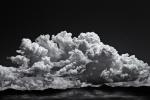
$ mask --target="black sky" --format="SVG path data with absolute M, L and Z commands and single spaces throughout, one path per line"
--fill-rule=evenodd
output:
M 48 2 L 40 2 L 36 1 L 32 2 L 6 2 L 1 4 L 1 11 L 0 13 L 2 18 L 1 19 L 0 42 L 0 49 L 1 47 L 0 56 L 0 64 L 11 66 L 10 62 L 6 60 L 6 56 L 16 55 L 15 50 L 18 49 L 22 38 L 26 37 L 33 40 L 41 34 L 55 34 L 61 31 L 65 30 L 69 32 L 73 33 L 73 36 L 77 36 L 80 32 L 84 32 L 93 31 L 99 34 L 101 40 L 105 43 L 115 47 L 119 52 L 119 54 L 125 53 L 134 54 L 140 59 L 150 64 L 150 41 L 149 37 L 150 31 L 150 11 L 148 3 L 144 2 L 113 2 L 115 1 L 107 2 L 109 1 L 103 2 L 73 2 L 73 0 L 69 2 L 60 1 L 50 2 L 51 0 Z

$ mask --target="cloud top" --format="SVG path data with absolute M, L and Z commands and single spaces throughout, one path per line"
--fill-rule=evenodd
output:
M 130 56 L 126 54 L 119 55 L 116 49 L 108 45 L 106 45 L 100 41 L 100 37 L 96 33 L 92 32 L 82 33 L 77 37 L 72 37 L 72 33 L 67 33 L 66 31 L 62 31 L 56 35 L 49 36 L 51 35 L 41 35 L 33 42 L 29 39 L 22 39 L 22 44 L 21 42 L 20 50 L 17 50 L 18 55 L 10 57 L 10 58 L 14 63 L 18 64 L 18 67 L 10 67 L 0 66 L 0 86 L 1 90 L 8 88 L 20 89 L 27 90 L 34 90 L 50 88 L 62 88 L 81 87 L 86 85 L 84 84 L 90 84 L 94 85 L 106 83 L 127 82 L 131 81 L 140 83 L 140 82 L 144 83 L 149 81 L 149 76 L 150 68 L 147 63 L 137 59 L 134 55 Z

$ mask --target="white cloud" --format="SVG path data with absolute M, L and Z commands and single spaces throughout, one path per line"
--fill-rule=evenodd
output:
M 20 54 L 9 59 L 18 64 L 18 68 L 0 66 L 0 75 L 1 79 L 0 84 L 1 89 L 6 88 L 10 88 L 8 87 L 19 89 L 34 89 L 57 88 L 61 88 L 62 85 L 64 89 L 77 86 L 82 86 L 86 82 L 89 84 L 99 84 L 107 82 L 122 82 L 135 81 L 142 82 L 149 79 L 150 68 L 147 63 L 142 62 L 144 61 L 139 60 L 134 56 L 130 56 L 126 54 L 119 55 L 116 49 L 112 47 L 101 42 L 99 37 L 96 33 L 92 32 L 82 33 L 77 37 L 72 38 L 72 34 L 65 31 L 63 31 L 54 36 L 53 34 L 50 41 L 50 35 L 41 35 L 33 42 L 29 39 L 23 39 L 20 47 L 21 49 L 16 51 Z

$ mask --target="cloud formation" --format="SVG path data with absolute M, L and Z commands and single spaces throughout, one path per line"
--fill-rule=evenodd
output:
M 41 35 L 33 42 L 29 39 L 22 39 L 22 44 L 21 42 L 20 50 L 17 50 L 18 55 L 10 57 L 10 58 L 14 63 L 18 64 L 18 67 L 10 67 L 0 66 L 0 89 L 2 90 L 8 88 L 20 89 L 27 90 L 36 90 L 50 88 L 67 88 L 87 86 L 85 84 L 99 85 L 104 83 L 127 82 L 136 82 L 141 83 L 148 82 L 150 78 L 149 77 L 150 68 L 147 63 L 137 59 L 134 55 L 130 56 L 126 54 L 119 55 L 116 49 L 112 47 L 101 42 L 99 37 L 96 33 L 92 32 L 82 33 L 77 37 L 72 37 L 72 34 L 65 31 L 62 31 L 56 35 L 49 36 L 51 35 Z

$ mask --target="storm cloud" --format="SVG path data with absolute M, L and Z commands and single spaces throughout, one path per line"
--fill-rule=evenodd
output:
M 23 38 L 20 46 L 20 50 L 17 50 L 18 55 L 10 57 L 11 60 L 19 66 L 17 67 L 10 67 L 0 66 L 0 89 L 3 90 L 8 88 L 12 88 L 22 90 L 38 90 L 50 88 L 57 88 L 61 89 L 68 88 L 81 87 L 89 85 L 100 85 L 106 83 L 106 84 L 113 83 L 111 84 L 117 83 L 123 86 L 125 85 L 120 84 L 123 82 L 127 84 L 129 82 L 133 82 L 137 85 L 141 84 L 149 84 L 149 76 L 150 68 L 147 63 L 143 62 L 144 61 L 138 59 L 133 55 L 129 56 L 129 54 L 121 54 L 123 55 L 118 54 L 117 50 L 111 46 L 105 44 L 101 42 L 100 38 L 96 33 L 92 32 L 82 33 L 77 37 L 73 37 L 71 33 L 67 33 L 66 31 L 62 31 L 56 35 L 49 36 L 51 35 L 42 35 L 36 38 L 34 42 L 29 39 Z

